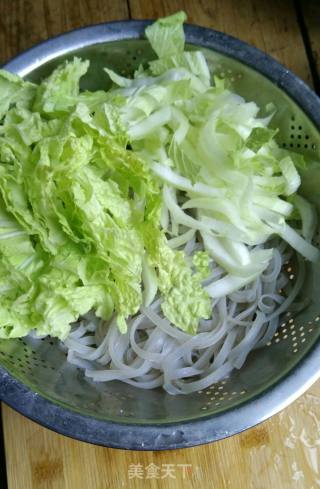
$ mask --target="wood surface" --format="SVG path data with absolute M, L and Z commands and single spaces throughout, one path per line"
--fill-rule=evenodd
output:
M 97 447 L 70 439 L 49 431 L 26 419 L 7 407 L 3 407 L 4 428 L 9 489 L 118 489 L 122 488 L 135 489 L 184 489 L 316 489 L 320 484 L 320 382 L 311 388 L 306 394 L 290 406 L 283 412 L 255 428 L 228 439 L 201 447 L 160 452 L 137 452 Z M 154 464 L 157 468 L 154 473 L 155 478 L 146 478 L 152 474 L 150 464 Z M 169 464 L 171 468 L 171 476 L 167 475 Z M 137 477 L 133 477 L 135 471 Z
M 283 412 L 255 428 L 235 437 L 205 446 L 182 450 L 161 452 L 136 452 L 101 448 L 65 438 L 35 424 L 3 405 L 3 424 L 9 489 L 84 489 L 155 488 L 248 489 L 315 489 L 320 486 L 320 382 Z M 182 9 L 187 11 L 189 22 L 214 28 L 243 39 L 269 53 L 292 70 L 311 85 L 312 77 L 302 32 L 296 9 L 298 3 L 290 0 L 200 0 L 132 0 L 128 2 L 119 0 L 0 0 L 0 63 L 35 43 L 64 31 L 93 23 L 126 18 L 154 18 Z M 304 20 L 305 29 L 310 28 L 310 43 L 314 58 L 319 54 L 319 32 L 312 16 Z M 309 13 L 314 1 L 307 1 Z
M 314 83 L 319 93 L 320 91 L 320 2 L 316 0 L 300 0 L 300 9 L 301 21 L 304 29 L 304 33 L 311 63 L 312 63 Z
M 289 68 L 308 83 L 311 83 L 310 69 L 299 27 L 293 0 L 197 0 L 130 0 L 130 13 L 133 18 L 156 18 L 183 9 L 188 13 L 188 22 L 219 30 L 241 39 L 267 52 Z
M 108 21 L 125 19 L 129 18 L 128 5 L 126 0 L 78 0 L 74 1 L 70 0 L 0 0 L 0 65 L 11 58 L 11 57 L 41 41 L 69 30 L 92 24 Z

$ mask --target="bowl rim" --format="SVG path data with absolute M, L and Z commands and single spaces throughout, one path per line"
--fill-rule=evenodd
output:
M 0 397 L 3 402 L 30 419 L 58 433 L 83 441 L 108 447 L 137 450 L 164 450 L 189 447 L 216 441 L 235 434 L 252 427 L 282 410 L 307 390 L 320 376 L 320 342 L 318 339 L 302 359 L 286 374 L 267 390 L 255 397 L 221 413 L 205 416 L 200 419 L 164 424 L 144 424 L 108 421 L 81 414 L 58 405 L 32 390 L 0 366 Z M 215 30 L 194 25 L 185 24 L 186 41 L 231 57 L 247 65 L 268 78 L 292 98 L 313 122 L 320 130 L 320 99 L 302 80 L 270 56 L 258 49 L 236 38 Z M 42 64 L 56 57 L 86 46 L 126 39 L 139 39 L 144 37 L 144 30 L 152 21 L 138 20 L 124 20 L 93 25 L 70 31 L 42 42 L 16 56 L 1 67 L 7 70 L 24 76 Z

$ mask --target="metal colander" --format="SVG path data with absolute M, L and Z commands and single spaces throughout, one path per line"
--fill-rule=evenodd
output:
M 70 436 L 102 445 L 134 449 L 164 449 L 190 446 L 216 440 L 250 427 L 279 411 L 311 385 L 320 375 L 320 345 L 318 341 L 320 332 L 320 265 L 308 264 L 306 281 L 302 294 L 310 299 L 308 307 L 298 314 L 287 312 L 271 342 L 265 347 L 250 354 L 244 366 L 226 379 L 196 394 L 171 396 L 159 389 L 150 391 L 140 390 L 120 382 L 96 384 L 85 378 L 82 371 L 66 363 L 65 353 L 59 348 L 56 340 L 49 338 L 39 340 L 27 338 L 0 342 L 1 381 L 0 394 L 4 401 L 19 411 L 44 425 Z M 277 112 L 272 124 L 279 128 L 278 143 L 302 153 L 310 160 L 320 158 L 320 136 L 316 126 L 320 127 L 320 102 L 314 93 L 299 79 L 265 54 L 233 38 L 211 30 L 193 26 L 185 26 L 187 40 L 191 49 L 196 45 L 203 47 L 211 70 L 247 100 L 254 100 L 262 109 L 271 102 L 276 106 Z M 76 55 L 91 60 L 90 72 L 84 77 L 82 88 L 92 89 L 107 88 L 109 81 L 101 67 L 108 66 L 122 74 L 127 75 L 154 56 L 147 42 L 142 39 L 146 22 L 129 21 L 105 24 L 77 30 L 41 44 L 14 59 L 4 67 L 36 82 L 49 74 L 59 63 Z M 287 274 L 294 280 L 295 262 L 286 264 Z M 320 196 L 320 189 L 315 188 L 313 195 L 308 197 L 314 200 Z

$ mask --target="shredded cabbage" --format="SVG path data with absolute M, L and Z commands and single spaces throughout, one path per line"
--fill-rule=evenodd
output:
M 305 164 L 302 157 L 279 147 L 275 140 L 277 131 L 268 127 L 272 116 L 260 117 L 258 106 L 227 89 L 221 79 L 211 77 L 204 54 L 199 50 L 186 51 L 183 24 L 187 16 L 180 12 L 146 27 L 146 35 L 157 58 L 135 72 L 134 78 L 126 78 L 106 68 L 113 85 L 109 91 L 80 91 L 80 80 L 89 68 L 89 61 L 76 58 L 62 64 L 37 86 L 5 71 L 0 71 L 0 287 L 2 294 L 0 309 L 0 338 L 24 336 L 31 330 L 65 339 L 74 321 L 91 310 L 106 321 L 114 316 L 121 333 L 127 332 L 127 325 L 143 304 L 147 308 L 160 293 L 162 312 L 173 325 L 189 333 L 197 333 L 199 321 L 212 316 L 212 299 L 230 294 L 256 279 L 268 266 L 273 255 L 273 249 L 253 249 L 277 234 L 308 260 L 319 261 L 319 251 L 311 242 L 316 226 L 315 212 L 311 204 L 297 194 Z M 209 276 L 211 259 L 224 271 L 220 279 L 204 285 Z M 191 259 L 180 247 L 202 241 L 202 249 Z

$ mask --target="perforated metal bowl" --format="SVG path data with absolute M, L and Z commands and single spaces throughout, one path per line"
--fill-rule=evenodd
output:
M 101 385 L 85 380 L 81 371 L 66 364 L 65 354 L 59 349 L 54 339 L 37 340 L 25 339 L 0 341 L 0 395 L 3 401 L 30 418 L 61 433 L 86 441 L 107 446 L 132 449 L 168 449 L 191 446 L 217 440 L 241 431 L 258 423 L 282 409 L 307 389 L 320 375 L 319 317 L 320 313 L 320 265 L 309 265 L 304 292 L 310 299 L 310 306 L 297 316 L 290 312 L 284 317 L 281 326 L 268 346 L 252 353 L 242 369 L 233 373 L 229 378 L 203 391 L 187 396 L 170 396 L 161 390 L 145 391 L 117 382 Z M 238 93 L 264 107 L 268 103 L 273 102 L 278 110 L 272 125 L 280 128 L 278 139 L 279 143 L 304 154 L 311 160 L 320 157 L 320 102 L 316 95 L 300 80 L 278 63 L 258 50 L 226 35 L 208 29 L 187 25 L 185 31 L 190 47 L 197 45 L 204 48 L 211 70 L 228 81 Z M 74 31 L 43 43 L 20 55 L 4 67 L 9 70 L 36 81 L 49 74 L 58 63 L 77 55 L 91 60 L 91 69 L 83 81 L 83 88 L 106 88 L 109 80 L 101 68 L 108 65 L 124 75 L 154 56 L 143 35 L 147 22 L 129 21 L 99 25 Z M 309 198 L 320 197 L 320 189 L 315 186 L 314 193 Z M 289 272 L 294 275 L 293 263 Z

